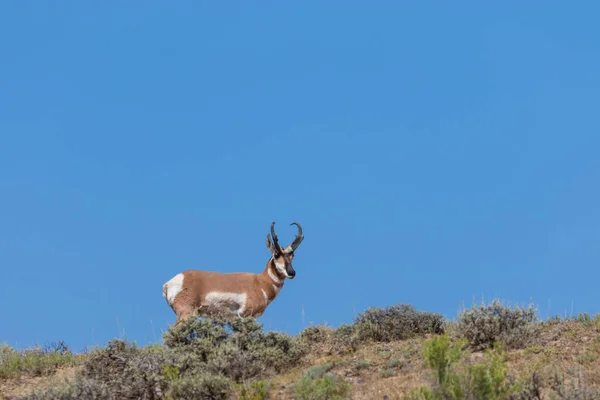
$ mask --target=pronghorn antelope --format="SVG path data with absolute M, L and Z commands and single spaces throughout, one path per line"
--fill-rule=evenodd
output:
M 251 273 L 245 272 L 227 273 L 193 270 L 189 270 L 178 274 L 163 285 L 163 295 L 177 317 L 175 327 L 194 314 L 204 315 L 213 310 L 229 309 L 234 313 L 241 317 L 251 316 L 256 318 L 261 316 L 267 307 L 279 293 L 284 284 L 285 278 L 293 279 L 296 273 L 292 266 L 294 252 L 303 240 L 302 229 L 300 225 L 295 222 L 290 225 L 297 225 L 298 231 L 296 237 L 288 247 L 284 248 L 279 245 L 274 229 L 275 221 L 271 225 L 271 233 L 267 235 L 266 245 L 272 255 L 262 273 Z

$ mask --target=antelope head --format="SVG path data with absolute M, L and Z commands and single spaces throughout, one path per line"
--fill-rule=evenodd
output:
M 271 225 L 271 233 L 267 235 L 267 239 L 266 243 L 267 247 L 272 254 L 272 258 L 278 271 L 288 279 L 292 279 L 295 277 L 296 273 L 292 266 L 292 261 L 294 256 L 294 252 L 303 240 L 302 229 L 298 223 L 294 222 L 290 225 L 296 225 L 298 230 L 297 234 L 293 242 L 288 246 L 284 248 L 279 245 L 278 239 L 274 229 L 275 221 Z

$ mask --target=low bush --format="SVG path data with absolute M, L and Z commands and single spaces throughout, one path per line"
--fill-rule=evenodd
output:
M 368 341 L 387 342 L 425 336 L 429 334 L 440 334 L 444 332 L 444 317 L 440 314 L 418 311 L 412 305 L 401 304 L 384 308 L 369 308 L 355 318 L 353 324 L 342 324 L 334 331 L 331 337 L 331 351 L 337 353 L 343 353 L 356 350 L 360 344 Z
M 45 347 L 39 347 L 18 351 L 6 345 L 0 345 L 0 379 L 25 375 L 34 376 L 40 376 L 54 373 L 57 368 L 77 364 L 79 360 L 68 348 L 64 343 L 59 342 Z
M 398 359 L 394 359 L 387 362 L 386 365 L 387 368 L 401 368 L 405 365 L 405 361 L 403 360 Z
M 308 348 L 307 343 L 299 338 L 275 332 L 263 332 L 262 327 L 255 319 L 216 315 L 208 319 L 192 319 L 166 332 L 164 336 L 165 346 L 158 345 L 141 348 L 122 340 L 113 340 L 104 348 L 91 351 L 81 370 L 81 379 L 69 386 L 60 387 L 48 392 L 47 396 L 70 396 L 87 388 L 95 391 L 91 398 L 108 393 L 108 398 L 157 400 L 166 398 L 181 399 L 196 398 L 225 399 L 231 392 L 235 382 L 244 382 L 256 378 L 284 372 L 300 363 Z M 7 359 L 12 359 L 14 353 L 4 350 Z
M 329 327 L 325 326 L 317 325 L 319 326 L 310 326 L 301 331 L 298 336 L 308 344 L 318 344 L 323 343 L 329 339 L 335 330 Z
M 575 320 L 580 323 L 588 327 L 594 328 L 599 331 L 600 331 L 600 313 L 595 314 L 594 316 L 590 316 L 590 314 L 586 312 L 582 313 L 579 313 Z
M 387 378 L 392 377 L 396 375 L 396 371 L 395 371 L 392 369 L 385 369 L 381 371 L 380 376 L 380 377 L 384 379 Z
M 520 389 L 513 394 L 510 398 L 510 400 L 542 400 L 546 398 L 542 396 L 543 389 L 542 386 L 542 380 L 540 375 L 537 371 L 532 373 L 532 375 L 521 382 Z
M 227 315 L 220 315 L 210 319 L 194 319 L 168 331 L 164 336 L 165 345 L 176 353 L 184 353 L 186 357 L 195 359 L 196 368 L 205 369 L 212 373 L 224 375 L 238 382 L 262 376 L 283 372 L 299 364 L 308 350 L 308 345 L 296 337 L 276 332 L 263 332 L 262 327 L 254 318 L 232 318 Z
M 191 376 L 187 376 L 174 380 L 169 386 L 167 393 L 167 399 L 178 400 L 196 400 L 200 399 L 215 400 L 224 400 L 228 399 L 231 393 L 232 389 L 231 381 L 221 375 L 206 373 Z
M 371 340 L 381 342 L 387 342 L 397 340 L 402 340 L 422 336 L 429 334 L 440 334 L 444 332 L 444 317 L 440 314 L 418 311 L 413 306 L 405 304 L 401 304 L 384 308 L 370 308 L 356 317 L 354 322 L 357 338 L 361 341 L 366 341 Z
M 361 371 L 359 370 L 367 369 L 371 366 L 371 362 L 368 360 L 360 360 L 356 363 L 355 368 L 356 370 Z
M 45 390 L 37 390 L 30 394 L 19 398 L 19 400 L 111 400 L 116 399 L 107 385 L 94 380 L 79 377 L 79 378 L 51 387 Z
M 432 389 L 422 387 L 412 392 L 411 399 L 470 400 L 510 400 L 512 395 L 518 391 L 520 387 L 512 378 L 508 376 L 508 371 L 502 351 L 498 348 L 487 351 L 485 361 L 478 364 L 460 363 L 464 358 L 463 347 L 465 343 L 461 341 L 452 343 L 446 334 L 432 338 L 424 343 L 424 358 L 427 367 L 434 371 L 435 381 Z
M 181 359 L 162 346 L 151 346 L 141 349 L 130 343 L 120 340 L 114 340 L 109 342 L 106 348 L 95 350 L 90 353 L 90 358 L 84 365 L 81 373 L 84 378 L 90 379 L 105 385 L 110 388 L 111 394 L 117 398 L 130 399 L 161 399 L 168 385 L 168 376 L 165 372 L 164 365 L 177 365 Z
M 269 399 L 270 383 L 264 380 L 257 381 L 253 381 L 250 385 L 241 385 L 239 393 L 239 400 L 265 400 Z
M 555 373 L 552 378 L 551 383 L 551 387 L 552 391 L 549 395 L 549 400 L 595 400 L 600 399 L 600 389 L 585 384 L 582 380 L 580 374 L 573 374 L 574 376 L 567 377 L 562 374 Z
M 304 373 L 301 379 L 293 388 L 294 398 L 298 400 L 340 400 L 348 398 L 351 388 L 350 384 L 345 381 L 340 377 L 328 372 L 334 367 L 334 363 L 327 363 L 322 365 L 311 367 Z
M 493 301 L 491 304 L 474 306 L 470 309 L 465 310 L 458 316 L 458 328 L 459 334 L 465 338 L 474 349 L 482 349 L 490 347 L 495 343 L 501 342 L 508 348 L 519 348 L 525 346 L 531 339 L 535 331 L 537 318 L 536 315 L 537 310 L 531 305 L 527 308 L 514 307 L 514 309 L 504 305 L 497 301 Z
M 475 306 L 459 314 L 457 321 L 447 324 L 441 315 L 417 311 L 411 306 L 402 304 L 385 308 L 370 308 L 356 317 L 353 324 L 343 325 L 336 329 L 325 326 L 312 326 L 293 336 L 275 332 L 265 332 L 255 319 L 215 315 L 208 319 L 192 319 L 166 332 L 163 337 L 165 344 L 143 347 L 121 340 L 112 340 L 104 347 L 76 357 L 62 343 L 21 351 L 0 345 L 0 379 L 21 376 L 37 376 L 49 374 L 62 366 L 80 364 L 78 375 L 72 380 L 26 396 L 24 400 L 121 399 L 162 400 L 211 399 L 268 400 L 271 392 L 287 390 L 286 396 L 297 399 L 344 399 L 350 397 L 352 385 L 339 375 L 361 376 L 370 385 L 375 379 L 387 379 L 382 385 L 391 387 L 417 372 L 425 365 L 431 377 L 431 385 L 414 390 L 409 398 L 435 400 L 542 400 L 567 400 L 600 399 L 600 393 L 593 386 L 598 383 L 597 364 L 600 354 L 600 336 L 594 340 L 600 318 L 583 313 L 559 326 L 558 321 L 538 325 L 534 308 L 507 307 L 496 301 L 488 305 Z M 584 346 L 565 353 L 570 359 L 561 369 L 566 375 L 553 377 L 547 365 L 561 349 L 554 348 L 580 332 L 585 332 Z M 290 386 L 288 381 L 295 373 L 277 379 L 277 388 L 272 391 L 269 380 L 272 375 L 286 373 L 308 361 L 323 360 L 330 350 L 338 352 L 354 351 L 360 348 L 352 357 L 329 357 L 336 360 L 309 368 Z M 518 381 L 508 373 L 504 349 L 527 345 L 539 326 L 541 340 L 522 351 L 509 353 L 518 360 L 522 354 L 527 375 L 526 380 Z M 388 342 L 431 336 L 420 349 L 418 340 L 401 343 Z M 469 354 L 483 349 L 485 354 Z M 574 369 L 566 366 L 579 361 Z M 414 360 L 422 355 L 423 362 Z M 377 342 L 363 348 L 368 342 Z
M 334 353 L 340 353 L 340 354 L 356 350 L 361 341 L 358 332 L 356 325 L 342 324 L 334 331 L 331 339 L 332 343 L 330 351 Z

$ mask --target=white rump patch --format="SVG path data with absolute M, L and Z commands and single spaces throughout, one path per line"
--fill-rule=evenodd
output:
M 210 306 L 225 307 L 229 308 L 231 311 L 235 312 L 239 315 L 245 311 L 246 305 L 247 297 L 246 293 L 241 293 L 219 292 L 214 291 L 207 294 L 205 298 L 206 303 Z
M 169 305 L 173 305 L 172 304 L 176 296 L 180 293 L 183 288 L 183 284 L 184 274 L 180 273 L 163 285 L 163 297 L 165 297 Z

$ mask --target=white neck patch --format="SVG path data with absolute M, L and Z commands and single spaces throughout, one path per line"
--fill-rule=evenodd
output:
M 272 280 L 273 282 L 277 284 L 281 283 L 280 279 L 276 276 L 275 275 L 269 267 L 268 272 L 269 276 Z

